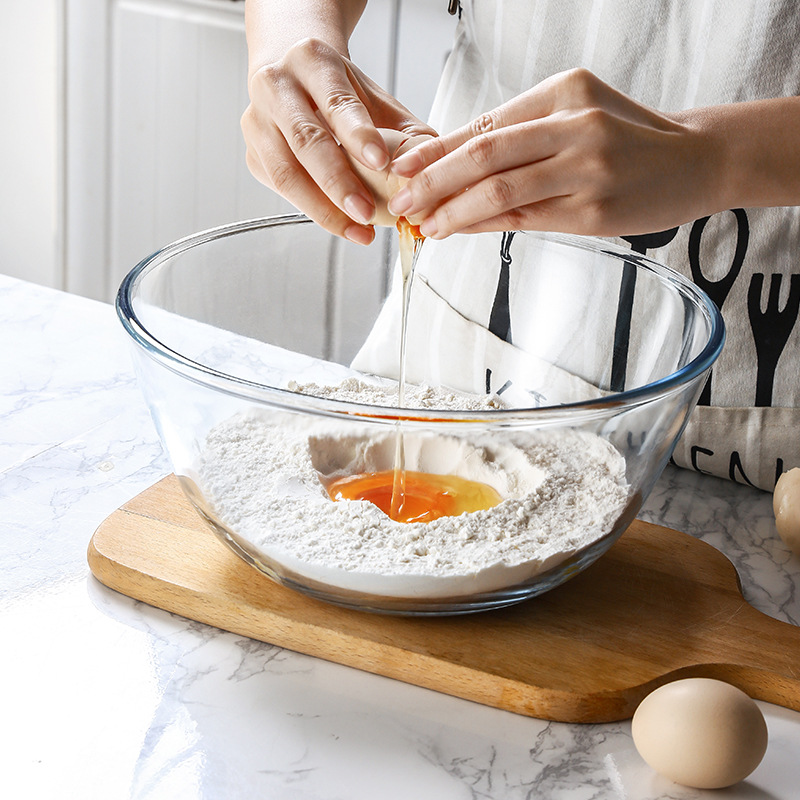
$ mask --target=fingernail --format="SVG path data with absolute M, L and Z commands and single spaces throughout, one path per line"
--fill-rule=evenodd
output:
M 396 158 L 391 165 L 391 172 L 402 176 L 409 177 L 417 173 L 424 165 L 422 155 L 412 150 Z
M 434 218 L 429 216 L 420 226 L 420 232 L 426 237 L 434 238 L 438 232 L 438 227 Z
M 352 242 L 361 245 L 369 245 L 373 241 L 374 235 L 374 229 L 351 225 L 344 232 L 345 237 Z
M 365 226 L 370 223 L 375 212 L 374 204 L 361 195 L 354 193 L 346 197 L 344 201 L 344 209 L 351 218 Z
M 388 204 L 388 208 L 391 213 L 398 216 L 404 214 L 412 207 L 412 199 L 411 194 L 407 187 L 403 187 L 391 198 Z
M 362 152 L 363 156 L 368 163 L 376 170 L 384 170 L 388 164 L 389 158 L 387 154 L 375 143 L 369 143 L 364 146 Z

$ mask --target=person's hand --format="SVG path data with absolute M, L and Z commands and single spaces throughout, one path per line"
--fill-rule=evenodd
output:
M 247 151 L 247 165 L 258 180 L 283 196 L 326 230 L 361 244 L 370 244 L 375 234 L 370 222 L 376 209 L 371 194 L 353 172 L 338 142 L 359 162 L 370 169 L 385 169 L 390 157 L 377 127 L 394 128 L 410 135 L 432 133 L 432 129 L 417 119 L 401 104 L 331 46 L 318 39 L 306 39 L 293 45 L 281 59 L 254 71 L 249 81 L 250 103 L 241 120 Z
M 713 177 L 720 171 L 713 146 L 693 123 L 691 115 L 665 115 L 641 105 L 608 86 L 590 72 L 580 69 L 557 74 L 462 128 L 421 145 L 392 163 L 394 173 L 411 179 L 388 204 L 393 213 L 407 216 L 427 236 L 441 239 L 453 233 L 525 229 L 607 236 L 644 233 L 665 229 L 718 210 Z

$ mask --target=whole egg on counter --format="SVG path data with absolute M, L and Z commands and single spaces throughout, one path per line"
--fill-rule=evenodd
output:
M 796 555 L 800 556 L 800 468 L 793 468 L 780 476 L 774 489 L 773 504 L 777 531 L 783 541 Z
M 635 746 L 646 762 L 657 772 L 677 783 L 695 788 L 714 789 L 730 786 L 746 778 L 760 763 L 766 751 L 768 738 L 766 722 L 756 703 L 741 690 L 725 682 L 707 678 L 689 678 L 668 683 L 649 694 L 639 705 L 632 720 L 632 733 Z

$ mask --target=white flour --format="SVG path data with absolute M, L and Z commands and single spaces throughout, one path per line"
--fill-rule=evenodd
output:
M 494 508 L 422 523 L 396 523 L 368 501 L 331 501 L 323 485 L 342 476 L 392 468 L 395 438 L 391 428 L 378 435 L 355 420 L 349 425 L 287 414 L 278 416 L 255 412 L 225 420 L 208 434 L 198 471 L 199 484 L 221 521 L 279 565 L 303 579 L 343 589 L 389 597 L 432 598 L 458 597 L 514 586 L 554 566 L 611 531 L 630 499 L 623 456 L 605 440 L 591 434 L 564 430 L 530 432 L 502 440 L 499 432 L 452 436 L 415 433 L 405 435 L 406 469 L 456 475 L 492 485 L 504 500 Z M 339 387 L 292 387 L 305 392 L 385 406 L 393 405 L 397 390 L 347 381 Z M 498 406 L 497 399 L 471 399 L 424 388 L 409 387 L 408 405 L 433 408 L 485 408 Z
M 397 400 L 397 383 L 392 381 L 385 384 L 369 384 L 355 378 L 348 378 L 335 386 L 323 386 L 313 383 L 304 384 L 290 383 L 289 388 L 297 392 L 323 398 L 330 398 L 374 406 L 395 407 Z M 437 388 L 410 384 L 405 387 L 405 407 L 423 409 L 456 410 L 489 410 L 502 408 L 502 403 L 497 395 L 472 395 L 447 391 Z

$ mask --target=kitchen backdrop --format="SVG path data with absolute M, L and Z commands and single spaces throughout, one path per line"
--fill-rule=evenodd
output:
M 133 265 L 158 247 L 192 232 L 239 219 L 282 213 L 294 210 L 249 175 L 238 121 L 247 101 L 243 0 L 40 0 L 35 3 L 3 2 L 0 30 L 0 107 L 5 111 L 0 140 L 0 272 L 97 299 L 111 301 L 122 278 Z M 443 0 L 371 0 L 351 43 L 352 59 L 420 116 L 426 117 L 456 23 Z M 365 293 L 382 295 L 386 278 L 382 270 L 363 271 Z M 392 239 L 383 233 L 383 260 L 388 264 Z M 358 256 L 375 263 L 375 248 Z

